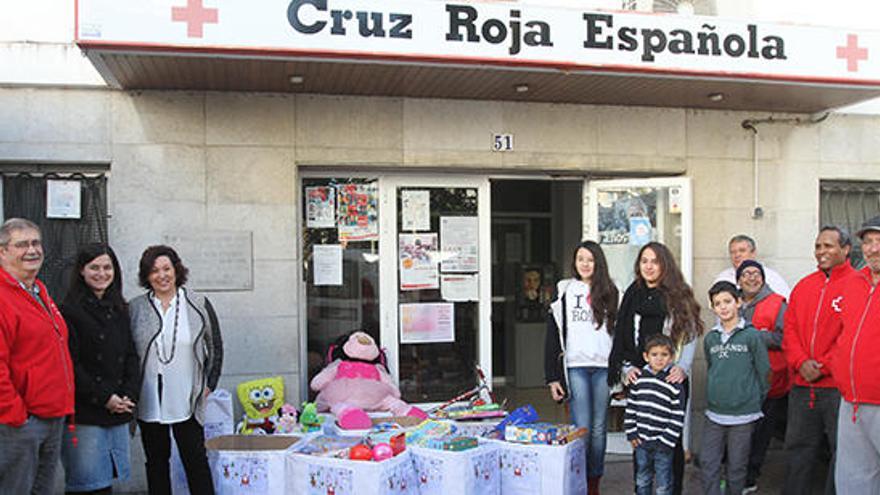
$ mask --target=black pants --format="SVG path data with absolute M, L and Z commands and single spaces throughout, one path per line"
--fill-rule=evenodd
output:
M 785 426 L 788 400 L 788 395 L 782 397 L 765 399 L 762 406 L 763 417 L 758 420 L 752 434 L 751 447 L 749 456 L 746 486 L 755 485 L 759 477 L 768 447 L 777 429 Z
M 171 495 L 170 464 L 171 447 L 169 430 L 172 430 L 180 455 L 186 475 L 189 489 L 192 495 L 214 495 L 212 478 L 204 444 L 204 434 L 202 426 L 192 417 L 183 422 L 168 425 L 138 421 L 141 431 L 141 437 L 146 459 L 146 469 L 148 486 L 150 495 Z
M 807 387 L 795 385 L 789 393 L 788 418 L 788 426 L 785 439 L 785 450 L 787 461 L 783 494 L 797 495 L 807 493 L 812 489 L 814 471 L 826 468 L 823 464 L 823 446 L 826 441 L 830 447 L 831 460 L 827 468 L 825 495 L 835 494 L 834 475 L 834 467 L 836 452 L 838 410 L 840 402 L 840 394 L 836 388 L 814 388 L 811 408 L 811 390 Z

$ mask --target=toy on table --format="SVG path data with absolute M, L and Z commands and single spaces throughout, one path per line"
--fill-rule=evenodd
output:
M 364 332 L 358 331 L 338 338 L 328 351 L 328 365 L 311 380 L 311 388 L 318 392 L 316 400 L 319 411 L 332 411 L 342 429 L 368 429 L 373 425 L 366 411 L 388 411 L 397 416 L 413 416 L 422 419 L 427 417 L 426 413 L 420 409 L 410 405 L 400 399 L 400 391 L 391 378 L 385 365 L 384 354 L 378 347 L 372 337 Z
M 349 453 L 349 459 L 353 460 L 357 460 L 368 461 L 373 459 L 373 454 L 372 449 L 366 445 L 362 444 L 358 444 L 350 448 Z
M 443 411 L 450 406 L 460 401 L 469 400 L 472 406 L 483 406 L 496 403 L 494 395 L 491 391 L 486 377 L 479 365 L 475 366 L 478 383 L 473 389 L 464 392 L 435 408 L 430 411 L 432 416 L 443 417 Z
M 316 404 L 311 402 L 304 402 L 302 405 L 302 411 L 299 416 L 299 423 L 303 432 L 311 432 L 320 430 L 324 419 L 318 415 Z
M 431 438 L 425 445 L 425 447 L 433 449 L 451 451 L 463 451 L 478 447 L 478 441 L 476 437 L 458 436 L 446 436 L 448 437 Z
M 245 435 L 260 434 L 271 434 L 275 432 L 279 409 L 284 402 L 284 386 L 283 379 L 279 376 L 240 383 L 237 388 L 237 395 L 245 412 L 243 419 L 236 427 L 236 433 Z
M 515 425 L 507 425 L 505 429 L 505 433 L 504 437 L 505 441 L 520 443 L 554 445 L 564 445 L 586 433 L 586 428 L 577 428 L 572 424 L 528 423 Z
M 383 442 L 375 445 L 372 450 L 373 458 L 374 461 L 382 461 L 390 458 L 394 456 L 392 448 L 388 443 Z
M 298 413 L 295 407 L 290 404 L 283 404 L 279 411 L 279 417 L 276 423 L 276 434 L 292 434 L 299 430 L 297 421 L 298 417 Z
M 513 411 L 494 428 L 494 432 L 499 435 L 503 435 L 506 426 L 510 424 L 515 425 L 526 423 L 534 423 L 539 421 L 539 416 L 531 404 L 527 404 Z

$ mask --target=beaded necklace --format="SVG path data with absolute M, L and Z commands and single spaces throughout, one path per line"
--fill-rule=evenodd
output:
M 157 342 L 156 351 L 158 361 L 163 365 L 167 365 L 173 361 L 175 355 L 177 342 L 178 327 L 179 305 L 180 298 L 179 296 L 175 298 L 175 308 L 173 329 L 172 344 L 170 355 L 171 356 L 163 359 L 163 355 L 168 356 L 168 354 L 165 350 L 164 337 L 161 342 Z

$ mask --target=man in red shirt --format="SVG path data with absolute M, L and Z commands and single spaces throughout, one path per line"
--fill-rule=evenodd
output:
M 837 420 L 840 399 L 831 372 L 831 353 L 841 330 L 835 320 L 835 309 L 840 301 L 838 294 L 840 282 L 855 272 L 848 261 L 852 245 L 848 231 L 835 226 L 824 226 L 819 232 L 814 245 L 814 254 L 818 269 L 800 280 L 793 290 L 785 321 L 783 337 L 783 352 L 794 377 L 794 385 L 789 393 L 788 420 L 785 442 L 787 464 L 783 494 L 808 494 L 812 488 L 811 476 L 821 455 L 823 439 L 827 440 L 833 458 L 837 441 Z M 834 494 L 834 462 L 829 467 L 825 494 Z
M 867 266 L 847 278 L 842 282 L 838 316 L 842 329 L 832 356 L 832 372 L 843 399 L 839 409 L 837 442 L 839 447 L 835 469 L 835 481 L 838 492 L 842 494 L 880 494 L 880 381 L 877 377 L 880 370 L 880 292 L 876 290 L 880 277 L 880 216 L 868 220 L 857 234 L 862 240 L 862 250 Z
M 65 417 L 74 412 L 74 380 L 71 360 L 68 349 L 68 331 L 64 320 L 42 283 L 36 277 L 42 265 L 43 255 L 40 230 L 34 223 L 22 219 L 8 219 L 0 228 L 0 494 L 51 493 L 54 489 L 54 475 L 59 459 Z

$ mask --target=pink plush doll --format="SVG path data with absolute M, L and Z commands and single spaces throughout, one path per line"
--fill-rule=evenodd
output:
M 341 337 L 328 351 L 328 361 L 332 361 L 311 381 L 311 388 L 318 393 L 316 400 L 319 412 L 329 411 L 334 414 L 339 425 L 344 429 L 369 429 L 373 424 L 365 411 L 388 411 L 397 416 L 413 416 L 422 419 L 427 417 L 425 412 L 401 400 L 399 388 L 393 383 L 383 360 L 384 356 L 371 336 L 360 331 Z

